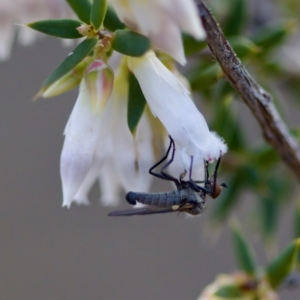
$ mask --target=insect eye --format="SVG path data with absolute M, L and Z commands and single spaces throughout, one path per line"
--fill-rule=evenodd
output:
M 220 185 L 216 184 L 215 188 L 211 190 L 215 190 L 214 191 L 212 195 L 213 200 L 214 199 L 218 197 L 220 195 L 222 188 Z

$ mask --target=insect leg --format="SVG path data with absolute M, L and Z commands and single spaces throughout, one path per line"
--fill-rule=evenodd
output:
M 210 191 L 204 187 L 202 187 L 198 185 L 197 185 L 195 181 L 193 181 L 192 176 L 193 157 L 192 155 L 191 157 L 191 161 L 189 175 L 189 185 L 194 191 L 198 192 L 202 191 L 206 193 L 211 193 L 211 191 Z M 205 165 L 206 173 L 207 175 L 208 173 L 207 169 L 208 165 Z M 201 183 L 201 181 L 198 181 L 198 183 Z M 207 176 L 206 174 L 205 178 Z M 207 180 L 206 178 L 206 180 L 205 183 Z
M 164 172 L 164 169 L 168 166 L 169 166 L 171 162 L 173 162 L 174 157 L 175 153 L 175 144 L 171 136 L 169 136 L 170 140 L 170 142 L 166 155 L 157 163 L 149 169 L 149 173 L 152 175 L 161 179 L 173 181 L 177 185 L 175 186 L 179 186 L 180 184 L 178 180 L 170 175 Z M 153 170 L 167 159 L 167 158 L 173 146 L 173 150 L 171 159 L 167 164 L 163 166 L 161 170 L 161 174 L 153 172 Z
M 208 161 L 204 160 L 205 175 L 205 179 L 200 181 L 198 180 L 193 182 L 198 183 L 205 183 L 205 184 L 209 182 L 209 178 L 208 165 Z
M 173 140 L 170 137 L 170 143 L 167 151 L 165 156 L 158 162 L 149 169 L 149 173 L 154 176 L 160 178 L 161 178 L 161 174 L 160 174 L 153 172 L 153 168 L 154 169 L 167 159 L 167 158 L 172 147 Z
M 173 144 L 173 149 L 171 158 L 166 165 L 165 164 L 161 170 L 161 174 L 167 179 L 173 181 L 176 185 L 178 188 L 180 185 L 180 184 L 179 180 L 170 175 L 164 171 L 174 160 L 175 154 L 175 144 L 172 138 L 170 137 L 172 136 L 169 136 L 171 141 L 172 146 Z
M 213 176 L 213 185 L 215 189 L 216 186 L 217 176 L 217 172 L 220 165 L 221 158 L 221 154 L 220 152 L 220 156 L 216 164 L 215 169 Z

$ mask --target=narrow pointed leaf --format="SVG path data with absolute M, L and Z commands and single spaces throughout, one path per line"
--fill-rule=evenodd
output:
M 93 26 L 95 31 L 98 31 L 100 28 L 104 19 L 106 13 L 106 9 L 107 5 L 106 4 L 106 0 L 94 0 L 92 5 L 90 19 L 91 23 Z
M 279 24 L 271 27 L 272 26 L 267 26 L 260 29 L 256 35 L 252 39 L 255 44 L 260 47 L 265 51 L 266 51 L 282 43 L 289 33 L 290 33 L 291 29 L 287 24 Z
M 231 285 L 226 285 L 221 287 L 216 291 L 214 295 L 215 295 L 221 298 L 226 299 L 241 299 L 239 298 L 243 296 L 243 294 L 239 286 L 233 284 Z
M 203 66 L 197 65 L 191 72 L 189 76 L 190 83 L 193 90 L 200 91 L 204 89 L 211 89 L 211 86 L 216 83 L 222 74 L 222 71 L 219 65 L 214 63 L 215 64 L 211 64 Z M 201 72 L 198 71 L 201 69 Z
M 296 238 L 300 238 L 300 209 L 299 204 L 297 208 L 296 208 L 294 224 L 294 228 L 295 236 Z M 299 249 L 297 256 L 297 260 L 296 262 L 298 271 L 300 268 L 300 251 Z
M 62 38 L 70 39 L 74 39 L 81 38 L 82 36 L 78 31 L 76 28 L 80 26 L 81 26 L 81 22 L 77 20 L 65 19 L 58 19 L 56 20 L 47 20 L 39 21 L 27 24 L 27 26 L 33 29 L 46 34 Z
M 184 51 L 186 56 L 191 55 L 198 52 L 207 47 L 207 44 L 203 41 L 199 41 L 193 38 L 192 36 L 185 33 L 183 33 L 182 36 L 184 47 Z
M 150 49 L 150 42 L 148 38 L 147 37 L 137 33 L 127 30 L 118 30 L 115 32 L 115 36 L 112 45 L 113 49 L 125 55 L 136 57 L 141 56 L 148 50 Z
M 291 244 L 287 246 L 279 256 L 268 265 L 265 271 L 265 275 L 267 280 L 272 288 L 277 288 L 292 270 L 295 264 L 297 255 L 299 250 L 300 241 L 300 237 L 299 239 L 294 240 Z
M 260 206 L 259 210 L 259 214 L 258 217 L 261 217 L 262 232 L 263 236 L 266 240 L 271 241 L 275 239 L 278 228 L 278 222 L 280 213 L 279 204 L 280 204 L 277 200 L 272 197 L 262 197 L 259 201 Z
M 103 22 L 105 28 L 113 32 L 119 29 L 125 29 L 125 27 L 126 27 L 124 23 L 122 23 L 115 12 L 112 7 L 108 6 L 107 9 L 104 21 Z
M 247 12 L 245 0 L 234 0 L 232 4 L 230 6 L 231 9 L 229 14 L 226 19 L 226 21 L 223 25 L 222 28 L 226 36 L 230 36 L 237 35 L 241 33 L 246 20 L 246 12 Z
M 295 212 L 295 216 L 294 227 L 295 236 L 296 238 L 300 238 L 300 206 L 298 205 Z
M 129 128 L 132 134 L 135 135 L 136 129 L 143 113 L 146 105 L 146 100 L 138 82 L 134 74 L 130 73 L 129 82 L 128 108 L 127 113 L 127 120 Z
M 232 48 L 233 48 L 235 52 L 239 58 L 243 58 L 250 55 L 256 55 L 256 54 L 261 52 L 263 50 L 262 49 L 253 43 L 250 39 L 243 36 L 234 36 L 228 39 Z
M 91 5 L 91 4 L 89 0 L 67 0 L 68 3 L 76 14 L 80 20 L 87 24 L 90 24 Z
M 270 242 L 274 241 L 277 233 L 278 226 L 282 204 L 283 206 L 282 200 L 285 199 L 285 203 L 290 197 L 289 196 L 292 190 L 290 184 L 290 180 L 284 178 L 279 174 L 275 172 L 272 172 L 264 184 L 268 187 L 268 191 L 262 198 L 259 203 L 260 207 L 258 217 L 261 217 L 262 225 L 262 232 L 265 238 Z
M 99 39 L 93 38 L 95 39 L 85 39 L 82 43 L 78 45 L 70 55 L 66 57 L 62 63 L 58 66 L 46 80 L 43 85 L 37 96 L 38 97 L 46 91 L 48 87 L 54 83 L 56 81 L 65 75 L 70 71 L 86 57 L 92 50 L 96 44 L 98 40 Z
M 265 145 L 260 148 L 256 150 L 254 150 L 250 158 L 249 163 L 251 165 L 253 165 L 260 169 L 258 170 L 261 171 L 267 171 L 271 169 L 273 165 L 279 161 L 279 157 L 276 151 L 272 147 L 268 145 Z
M 233 241 L 237 262 L 240 268 L 246 273 L 252 276 L 254 276 L 256 270 L 253 258 L 251 252 L 251 251 L 248 245 L 237 226 L 232 226 L 232 235 Z
M 69 72 L 58 80 L 56 81 L 50 86 L 47 89 L 43 94 L 42 97 L 47 98 L 56 96 L 66 92 L 74 88 L 79 85 L 83 77 L 85 69 L 92 59 L 91 57 L 87 57 Z
M 224 190 L 222 194 L 218 199 L 218 200 L 214 202 L 214 205 L 211 216 L 213 220 L 218 222 L 223 221 L 227 218 L 228 215 L 238 201 L 240 199 L 237 197 L 242 187 L 242 181 L 240 178 L 240 174 L 241 173 L 237 172 L 236 173 L 230 181 L 229 183 L 225 182 L 228 186 L 228 188 Z
M 230 150 L 236 151 L 245 149 L 245 142 L 244 135 L 239 125 L 239 121 L 236 115 L 235 115 L 228 99 L 231 99 L 232 95 L 226 95 L 225 91 L 218 97 L 218 101 L 214 101 L 214 116 L 212 121 L 211 128 L 219 134 L 226 142 Z M 220 101 L 221 98 L 224 101 Z

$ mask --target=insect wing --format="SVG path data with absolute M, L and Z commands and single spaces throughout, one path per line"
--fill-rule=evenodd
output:
M 140 207 L 142 208 L 131 209 L 118 211 L 114 211 L 109 213 L 108 216 L 125 216 L 142 215 L 155 214 L 172 212 L 177 211 L 171 208 L 159 209 L 148 207 Z

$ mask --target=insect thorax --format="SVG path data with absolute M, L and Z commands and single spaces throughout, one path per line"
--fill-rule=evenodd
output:
M 196 215 L 200 214 L 203 210 L 205 205 L 205 193 L 201 191 L 199 192 L 194 191 L 192 188 L 188 188 L 180 191 L 180 193 L 182 201 L 182 206 L 183 204 L 181 211 L 192 215 Z
M 189 188 L 184 189 L 180 190 L 180 193 L 181 199 L 187 203 L 205 203 L 205 194 L 203 191 L 197 192 L 193 190 L 193 189 L 189 187 Z

